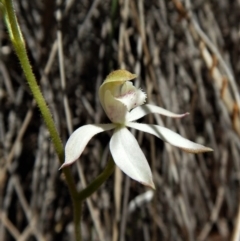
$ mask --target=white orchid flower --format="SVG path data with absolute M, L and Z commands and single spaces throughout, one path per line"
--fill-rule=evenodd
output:
M 165 141 L 188 152 L 196 153 L 212 151 L 212 149 L 190 141 L 184 138 L 178 134 L 164 127 L 151 124 L 142 124 L 134 122 L 135 121 L 150 113 L 156 113 L 175 118 L 180 118 L 189 114 L 175 114 L 156 106 L 148 104 L 143 105 L 146 99 L 146 94 L 140 89 L 138 89 L 129 81 L 137 77 L 126 70 L 116 70 L 109 74 L 106 79 L 100 87 L 99 92 L 100 102 L 108 117 L 112 123 L 108 124 L 91 124 L 85 125 L 75 130 L 68 140 L 65 147 L 65 161 L 62 167 L 68 166 L 73 163 L 79 158 L 90 139 L 95 135 L 101 132 L 114 129 L 113 135 L 110 141 L 110 150 L 114 161 L 119 168 L 126 174 L 133 179 L 149 187 L 154 188 L 151 170 L 147 161 L 135 138 L 127 128 L 129 127 L 152 134 Z

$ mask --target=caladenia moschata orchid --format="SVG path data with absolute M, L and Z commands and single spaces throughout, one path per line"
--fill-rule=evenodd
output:
M 141 89 L 137 89 L 130 81 L 138 76 L 125 70 L 116 70 L 109 74 L 106 79 L 100 87 L 99 92 L 100 101 L 105 112 L 112 123 L 108 124 L 91 124 L 85 125 L 75 130 L 68 140 L 65 147 L 65 161 L 62 167 L 68 166 L 74 162 L 79 158 L 90 139 L 95 135 L 101 132 L 115 129 L 110 141 L 110 150 L 114 161 L 119 168 L 126 174 L 133 179 L 149 187 L 154 188 L 154 184 L 152 178 L 152 174 L 148 163 L 135 138 L 127 128 L 129 127 L 152 134 L 167 142 L 188 152 L 197 153 L 212 151 L 212 149 L 190 141 L 184 138 L 178 134 L 164 127 L 151 124 L 142 124 L 135 122 L 137 120 L 150 113 L 155 113 L 174 118 L 180 118 L 189 114 L 175 114 L 160 107 L 148 104 L 143 105 L 146 100 L 146 95 Z

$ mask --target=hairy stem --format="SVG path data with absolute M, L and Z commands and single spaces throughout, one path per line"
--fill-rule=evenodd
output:
M 38 85 L 28 58 L 24 40 L 19 26 L 16 17 L 13 7 L 13 3 L 12 0 L 3 0 L 3 12 L 5 21 L 9 34 L 10 38 L 15 50 L 17 56 L 19 60 L 24 73 L 34 98 L 39 108 L 45 123 L 47 127 L 54 145 L 58 157 L 61 164 L 64 162 L 64 151 L 62 143 L 51 114 L 49 109 L 43 96 Z M 75 227 L 76 241 L 81 241 L 80 223 L 79 223 L 81 212 L 81 204 L 78 200 L 78 195 L 74 181 L 69 169 L 70 168 L 64 168 L 63 171 L 68 188 L 72 199 L 74 211 L 74 217 Z

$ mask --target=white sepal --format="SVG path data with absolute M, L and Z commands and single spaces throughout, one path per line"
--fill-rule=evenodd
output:
M 67 142 L 65 148 L 65 159 L 64 163 L 60 168 L 60 169 L 71 164 L 77 160 L 80 156 L 85 148 L 90 139 L 95 135 L 101 132 L 105 131 L 110 130 L 116 127 L 114 124 L 90 124 L 81 127 L 77 129 L 72 133 Z
M 174 146 L 178 147 L 188 152 L 194 153 L 198 153 L 205 152 L 213 151 L 212 149 L 199 144 L 195 143 L 184 138 L 178 134 L 164 127 L 156 125 L 144 124 L 129 122 L 130 123 L 126 123 L 126 126 L 142 131 L 152 134 Z
M 155 189 L 155 187 L 152 178 L 152 174 L 148 163 L 142 151 L 139 146 L 137 141 L 128 129 L 124 127 L 120 127 L 115 129 L 114 133 L 110 141 L 110 150 L 112 154 L 114 160 L 117 166 L 126 174 L 133 179 L 145 185 Z

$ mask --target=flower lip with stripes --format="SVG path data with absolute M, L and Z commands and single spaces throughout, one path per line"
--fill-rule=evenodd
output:
M 119 168 L 126 174 L 133 179 L 143 184 L 152 188 L 155 188 L 150 167 L 144 155 L 135 138 L 127 128 L 128 127 L 132 128 L 152 134 L 166 142 L 167 142 L 188 152 L 197 153 L 212 151 L 212 149 L 190 141 L 184 138 L 178 134 L 164 127 L 157 125 L 136 123 L 135 121 L 150 113 L 155 113 L 174 118 L 180 118 L 189 114 L 175 114 L 158 106 L 147 104 L 143 105 L 146 99 L 146 95 L 141 89 L 137 89 L 130 81 L 137 76 L 125 70 L 116 70 L 109 74 L 99 89 L 99 95 L 100 101 L 105 112 L 112 123 L 108 124 L 89 124 L 81 127 L 74 131 L 67 141 L 65 148 L 65 161 L 61 168 L 69 165 L 75 162 L 80 156 L 88 143 L 93 136 L 101 132 L 115 129 L 110 141 L 110 150 L 114 161 Z

